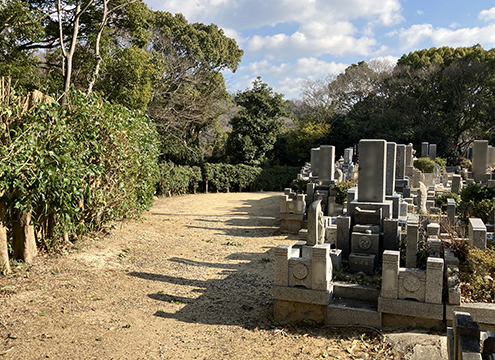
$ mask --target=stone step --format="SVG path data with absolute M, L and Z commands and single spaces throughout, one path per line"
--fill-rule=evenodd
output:
M 335 299 L 328 305 L 327 310 L 325 324 L 328 325 L 344 325 L 369 326 L 380 330 L 382 326 L 382 317 L 381 313 L 377 311 L 377 305 L 364 301 L 344 299 Z
M 378 304 L 378 298 L 380 294 L 380 290 L 374 286 L 370 285 L 365 285 L 355 284 L 339 281 L 334 281 L 334 291 L 333 296 L 337 299 L 346 299 L 364 301 L 376 305 Z

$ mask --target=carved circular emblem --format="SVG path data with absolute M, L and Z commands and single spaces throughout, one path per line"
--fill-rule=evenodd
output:
M 408 275 L 404 278 L 403 283 L 403 285 L 406 290 L 410 292 L 414 292 L 418 290 L 420 287 L 420 281 L 418 277 L 414 275 Z
M 293 276 L 298 279 L 301 280 L 307 277 L 308 275 L 308 269 L 305 264 L 299 263 L 293 267 Z
M 364 250 L 368 250 L 371 247 L 372 243 L 371 239 L 369 237 L 365 236 L 364 237 L 360 237 L 359 242 L 359 247 Z

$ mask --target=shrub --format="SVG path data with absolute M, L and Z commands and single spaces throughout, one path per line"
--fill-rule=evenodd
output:
M 475 217 L 481 218 L 485 222 L 486 222 L 490 213 L 495 208 L 495 202 L 493 199 L 495 195 L 495 189 L 473 183 L 471 183 L 462 189 L 460 194 L 462 202 L 461 206 L 461 210 L 464 218 Z
M 461 264 L 459 277 L 461 282 L 461 287 L 463 295 L 468 301 L 487 302 L 495 303 L 495 250 L 491 249 L 482 250 L 478 249 L 469 249 L 466 259 L 466 261 Z
M 283 191 L 285 188 L 290 187 L 292 180 L 296 178 L 300 170 L 300 167 L 296 167 L 284 166 L 277 165 L 272 167 L 267 167 L 262 169 L 253 186 L 254 190 L 259 191 Z
M 298 193 L 301 194 L 306 192 L 307 185 L 310 181 L 311 180 L 301 179 L 294 179 L 291 184 L 291 188 Z
M 452 198 L 455 200 L 457 209 L 461 204 L 461 197 L 459 194 L 453 193 L 444 193 L 446 194 L 441 194 L 435 197 L 435 202 L 436 206 L 441 208 L 444 212 L 445 211 L 447 210 L 447 200 L 448 198 Z
M 332 188 L 335 192 L 336 194 L 336 203 L 339 204 L 344 204 L 344 203 L 347 199 L 347 193 L 349 189 L 355 186 L 355 183 L 350 181 L 347 181 L 343 182 L 339 182 L 335 184 Z
M 160 169 L 160 174 L 157 185 L 157 194 L 160 195 L 169 195 L 168 196 L 185 194 L 189 192 L 196 192 L 197 189 L 202 179 L 201 169 L 196 166 L 179 166 L 169 161 L 170 162 L 164 162 L 159 165 Z
M 0 165 L 0 187 L 4 194 L 2 200 L 6 205 L 8 219 L 12 219 L 15 213 L 31 212 L 38 240 L 48 247 L 55 245 L 61 234 L 81 234 L 88 230 L 97 229 L 110 220 L 134 215 L 148 208 L 152 202 L 157 176 L 158 138 L 153 122 L 146 116 L 138 112 L 129 110 L 122 106 L 112 105 L 95 96 L 88 99 L 84 94 L 74 91 L 70 94 L 67 108 L 55 103 L 38 103 L 29 110 L 10 119 L 9 131 L 3 134 L 1 150 L 2 158 Z M 9 117 L 2 115 L 2 122 L 7 123 Z M 16 113 L 12 108 L 10 114 Z
M 414 167 L 415 167 L 425 173 L 433 173 L 435 165 L 436 167 L 436 162 L 428 158 L 421 158 L 414 161 Z

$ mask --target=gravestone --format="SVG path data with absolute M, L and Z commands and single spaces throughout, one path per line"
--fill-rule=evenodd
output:
M 428 158 L 429 156 L 429 143 L 427 142 L 422 142 L 421 149 L 421 158 Z
M 469 240 L 470 244 L 474 247 L 483 250 L 485 250 L 487 246 L 487 230 L 485 225 L 481 219 L 470 217 L 469 220 L 469 228 L 468 226 Z
M 486 174 L 488 157 L 488 140 L 475 140 L 473 144 L 473 163 L 472 161 L 473 177 L 475 182 L 482 182 L 486 183 L 488 179 Z
M 419 233 L 419 223 L 418 225 L 419 218 L 411 216 L 410 222 L 408 220 L 407 227 L 406 250 L 406 268 L 416 268 L 416 255 L 418 251 Z
M 452 177 L 451 192 L 454 193 L 459 194 L 461 190 L 462 184 L 462 179 L 461 175 L 457 174 L 454 174 Z
M 344 164 L 348 164 L 352 163 L 353 152 L 353 148 L 346 148 L 344 151 Z
M 350 253 L 350 237 L 351 221 L 351 217 L 347 216 L 338 216 L 337 219 L 337 240 L 336 247 L 342 250 L 342 256 L 347 259 Z
M 436 161 L 437 149 L 437 145 L 435 144 L 430 144 L 429 147 L 429 158 L 434 161 Z
M 387 144 L 385 140 L 370 140 L 366 139 L 359 142 L 359 167 L 358 198 L 360 202 L 376 202 L 383 203 L 385 200 L 385 185 L 386 163 L 386 150 Z
M 456 204 L 455 200 L 452 198 L 447 198 L 447 214 L 451 228 L 454 229 L 455 224 Z
M 397 145 L 395 142 L 387 142 L 386 170 L 386 196 L 390 196 L 394 195 L 395 183 L 396 161 Z
M 321 145 L 319 153 L 319 165 L 318 169 L 319 177 L 320 182 L 329 182 L 334 180 L 335 166 L 335 147 L 327 145 Z
M 396 162 L 396 180 L 402 180 L 405 178 L 406 156 L 406 145 L 400 144 L 397 145 Z
M 311 151 L 311 164 L 312 174 L 315 178 L 316 177 L 319 175 L 319 148 L 312 148 Z

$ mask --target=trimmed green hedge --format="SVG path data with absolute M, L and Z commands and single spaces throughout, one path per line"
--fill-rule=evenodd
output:
M 181 195 L 190 192 L 196 193 L 197 188 L 202 180 L 202 176 L 201 169 L 196 166 L 179 166 L 169 161 L 159 164 L 159 180 L 157 184 L 157 195 Z
M 187 193 L 196 192 L 200 184 L 206 193 L 214 191 L 219 192 L 242 191 L 247 189 L 251 191 L 281 191 L 286 187 L 290 186 L 292 179 L 294 179 L 299 171 L 299 167 L 276 166 L 269 168 L 263 168 L 250 166 L 242 164 L 235 165 L 220 163 L 205 163 L 201 168 L 197 167 L 184 166 L 176 165 L 170 162 L 160 164 L 160 177 L 157 187 L 157 193 L 160 195 L 181 195 Z

